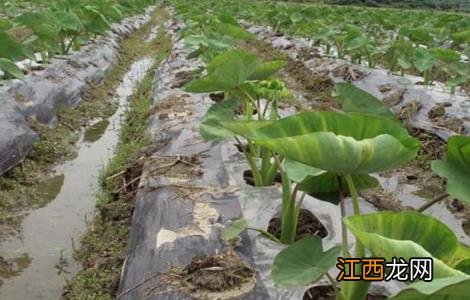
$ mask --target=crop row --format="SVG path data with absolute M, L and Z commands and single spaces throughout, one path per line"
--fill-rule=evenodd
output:
M 103 0 L 95 1 L 59 0 L 49 4 L 43 9 L 32 9 L 32 11 L 24 12 L 11 18 L 0 18 L 0 69 L 9 77 L 24 78 L 23 71 L 16 66 L 15 62 L 22 59 L 39 60 L 35 53 L 40 53 L 40 62 L 47 63 L 55 54 L 67 54 L 71 50 L 76 50 L 87 41 L 103 33 L 110 27 L 111 23 L 116 22 L 127 16 L 141 11 L 150 4 L 155 3 L 155 0 Z
M 325 277 L 329 279 L 337 299 L 366 299 L 370 282 L 343 282 L 339 284 L 328 275 L 328 271 L 335 266 L 338 257 L 382 257 L 389 261 L 394 257 L 408 259 L 416 257 L 433 259 L 433 282 L 412 283 L 395 295 L 394 299 L 446 298 L 451 295 L 464 297 L 470 281 L 470 247 L 459 242 L 454 232 L 438 220 L 418 211 L 386 212 L 361 215 L 358 192 L 378 186 L 379 182 L 371 175 L 378 172 L 393 170 L 414 160 L 421 146 L 419 140 L 411 136 L 392 113 L 375 97 L 347 83 L 336 84 L 336 98 L 344 112 L 314 111 L 301 112 L 284 118 L 280 116 L 279 102 L 294 101 L 286 85 L 275 75 L 286 63 L 280 60 L 263 61 L 255 54 L 242 50 L 237 46 L 255 37 L 240 26 L 233 15 L 258 15 L 260 11 L 248 11 L 258 6 L 245 3 L 241 5 L 207 0 L 189 4 L 181 0 L 173 0 L 179 18 L 185 21 L 186 27 L 180 32 L 193 58 L 199 58 L 206 63 L 205 70 L 183 87 L 189 93 L 217 93 L 220 99 L 210 107 L 201 122 L 200 133 L 205 140 L 234 140 L 238 148 L 244 155 L 253 175 L 255 186 L 268 186 L 274 184 L 276 175 L 280 173 L 282 190 L 281 231 L 278 236 L 261 228 L 253 228 L 264 236 L 287 247 L 277 255 L 272 268 L 272 279 L 279 285 L 289 287 L 310 285 Z M 296 227 L 305 194 L 337 205 L 342 215 L 342 245 L 323 251 L 320 237 L 309 237 L 298 240 Z M 449 139 L 446 159 L 429 162 L 434 172 L 447 180 L 447 190 L 435 202 L 447 197 L 454 197 L 470 203 L 470 191 L 468 181 L 470 177 L 470 137 L 455 136 Z M 229 241 L 246 229 L 253 230 L 245 219 L 239 219 L 226 229 L 223 237 Z M 355 250 L 350 250 L 347 231 L 355 236 Z M 346 215 L 345 202 L 352 201 L 353 215 Z
M 219 1 L 211 3 L 211 9 L 217 10 L 221 8 L 228 9 L 241 19 L 272 26 L 275 30 L 309 39 L 317 46 L 323 47 L 325 54 L 351 60 L 356 63 L 367 63 L 368 67 L 382 66 L 392 71 L 421 75 L 425 84 L 432 84 L 434 80 L 445 81 L 453 93 L 457 86 L 465 85 L 470 82 L 470 67 L 468 63 L 470 36 L 470 18 L 465 15 L 424 11 L 403 11 L 391 9 L 382 9 L 317 5 L 304 5 L 269 2 L 237 1 Z

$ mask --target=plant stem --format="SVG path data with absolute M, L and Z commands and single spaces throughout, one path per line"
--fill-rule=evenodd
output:
M 352 200 L 354 215 L 360 215 L 359 200 L 358 194 L 352 178 L 351 175 L 346 175 L 345 177 L 348 185 Z M 365 256 L 365 251 L 364 247 L 360 241 L 356 237 L 356 250 L 355 257 L 361 258 Z
M 335 299 L 337 300 L 341 299 L 340 296 L 340 292 L 336 284 L 336 281 L 332 278 L 328 272 L 325 274 L 333 289 L 335 294 Z
M 262 235 L 277 243 L 282 244 L 280 240 L 276 237 L 270 233 L 264 230 L 255 228 L 247 227 L 247 230 L 253 230 L 258 232 Z
M 281 239 L 280 239 L 283 244 L 290 244 L 295 241 L 298 219 L 300 208 L 296 204 L 296 196 L 300 185 L 296 184 L 293 191 L 291 189 L 291 181 L 286 172 L 283 168 L 279 159 L 276 154 L 272 154 L 275 160 L 282 177 L 282 200 L 281 223 Z
M 253 158 L 251 153 L 245 149 L 243 147 L 240 141 L 237 139 L 239 146 L 242 149 L 246 159 L 250 166 L 255 183 L 255 186 L 262 186 L 262 178 L 260 173 L 258 169 L 255 161 Z M 252 142 L 248 141 L 248 146 L 252 145 L 251 144 L 251 143 Z
M 267 186 L 271 184 L 272 182 L 273 181 L 269 182 L 268 173 L 269 169 L 271 165 L 270 161 L 271 159 L 271 152 L 264 148 L 261 148 L 261 169 L 260 167 L 261 172 L 261 176 L 263 181 L 263 185 Z
M 415 210 L 418 212 L 422 212 L 429 208 L 435 204 L 441 201 L 449 196 L 449 194 L 445 193 L 438 196 L 432 200 L 426 203 L 417 209 Z
M 360 214 L 360 210 L 359 203 L 358 194 L 351 176 L 350 175 L 346 175 L 345 178 L 348 185 L 349 190 L 351 195 L 353 207 L 353 210 L 355 215 L 359 215 Z
M 68 54 L 73 44 L 78 36 L 76 34 L 70 41 L 66 49 L 65 50 L 65 54 Z
M 348 243 L 348 239 L 346 227 L 343 220 L 346 216 L 346 212 L 343 192 L 342 191 L 340 187 L 340 195 L 339 193 L 340 199 L 341 219 L 342 237 L 342 241 L 343 255 L 346 257 L 350 257 L 349 251 L 348 248 L 349 248 Z M 341 178 L 337 180 L 341 181 Z
M 268 169 L 266 174 L 264 175 L 267 181 L 269 181 L 270 184 L 272 184 L 277 173 L 278 169 L 277 163 L 275 161 L 274 163 L 270 163 L 270 165 Z
M 259 120 L 263 120 L 263 117 L 260 109 L 256 103 L 256 101 L 244 90 L 240 88 L 237 89 L 242 92 L 247 98 L 253 107 L 257 110 L 257 115 L 258 113 Z

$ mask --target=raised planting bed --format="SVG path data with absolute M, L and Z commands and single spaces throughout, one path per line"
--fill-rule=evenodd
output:
M 173 51 L 156 73 L 152 117 L 148 132 L 156 148 L 145 164 L 137 193 L 128 255 L 124 264 L 117 299 L 149 298 L 154 299 L 265 299 L 383 299 L 391 296 L 399 299 L 408 295 L 423 299 L 428 292 L 449 296 L 447 281 L 452 277 L 454 291 L 462 297 L 468 280 L 466 237 L 454 216 L 443 220 L 418 212 L 427 208 L 415 209 L 397 205 L 395 211 L 377 212 L 381 207 L 368 201 L 366 191 L 373 190 L 376 197 L 384 178 L 401 178 L 405 173 L 409 184 L 419 179 L 405 171 L 417 166 L 412 163 L 420 150 L 423 136 L 412 131 L 417 129 L 447 143 L 447 147 L 436 146 L 442 154 L 433 164 L 433 171 L 447 180 L 447 189 L 442 184 L 436 185 L 438 191 L 447 193 L 431 203 L 447 198 L 456 198 L 463 202 L 470 200 L 466 188 L 453 172 L 466 174 L 469 138 L 456 135 L 465 131 L 433 125 L 450 116 L 461 120 L 460 125 L 466 127 L 464 97 L 457 94 L 451 106 L 442 104 L 432 88 L 422 89 L 380 70 L 370 69 L 332 59 L 325 61 L 319 57 L 297 62 L 304 66 L 303 71 L 321 74 L 335 87 L 336 106 L 327 107 L 325 111 L 300 111 L 303 105 L 294 104 L 296 93 L 288 90 L 286 86 L 305 83 L 283 83 L 276 75 L 287 63 L 279 60 L 266 61 L 241 49 L 257 37 L 286 52 L 284 59 L 299 60 L 298 52 L 305 54 L 308 43 L 301 47 L 266 28 L 252 27 L 246 32 L 224 9 L 225 2 L 214 7 L 215 12 L 212 17 L 203 10 L 214 4 L 210 1 L 202 2 L 197 13 L 192 13 L 194 6 L 175 0 L 174 21 L 165 24 L 174 39 Z M 371 283 L 337 282 L 339 257 L 382 257 L 389 261 L 394 257 L 420 257 L 433 259 L 438 285 L 433 291 L 395 281 L 383 281 Z M 436 99 L 404 117 L 393 107 L 411 104 L 411 96 L 419 100 Z M 436 244 L 431 236 L 446 240 L 446 250 Z M 431 162 L 429 157 L 420 161 L 422 165 Z M 445 113 L 436 108 L 440 103 Z M 445 110 L 456 105 L 456 110 Z
M 36 122 L 42 125 L 51 126 L 57 121 L 57 112 L 60 107 L 74 107 L 79 104 L 87 87 L 91 85 L 100 83 L 106 77 L 118 60 L 119 42 L 145 24 L 150 21 L 150 14 L 156 7 L 151 7 L 143 14 L 127 18 L 120 23 L 112 24 L 111 28 L 104 35 L 97 38 L 91 43 L 84 46 L 78 51 L 68 55 L 54 58 L 41 70 L 34 71 L 23 80 L 0 80 L 0 99 L 3 104 L 0 114 L 0 174 L 4 173 L 21 162 L 26 157 L 38 135 L 33 129 Z

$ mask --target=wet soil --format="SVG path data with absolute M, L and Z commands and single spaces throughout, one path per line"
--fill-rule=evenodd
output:
M 99 121 L 92 125 L 87 128 L 84 134 L 83 140 L 87 142 L 94 142 L 100 139 L 106 130 L 110 123 L 109 120 L 105 119 Z
M 98 176 L 104 164 L 112 157 L 114 149 L 119 143 L 120 136 L 128 134 L 120 132 L 124 121 L 122 117 L 127 110 L 127 103 L 138 83 L 144 80 L 147 72 L 154 64 L 154 59 L 147 57 L 159 48 L 160 41 L 141 42 L 156 21 L 161 22 L 162 11 L 158 9 L 150 22 L 121 43 L 120 60 L 103 84 L 89 86 L 85 92 L 83 102 L 73 112 L 82 118 L 71 119 L 66 115 L 59 114 L 59 126 L 68 128 L 70 133 L 84 125 L 85 130 L 79 131 L 75 159 L 59 163 L 54 159 L 50 159 L 52 174 L 35 189 L 34 198 L 40 198 L 31 211 L 24 219 L 20 230 L 21 235 L 10 237 L 0 246 L 0 255 L 8 267 L 3 269 L 0 275 L 3 285 L 0 289 L 0 298 L 11 299 L 54 299 L 61 298 L 88 299 L 91 294 L 99 298 L 112 294 L 113 284 L 116 289 L 124 256 L 116 252 L 122 252 L 128 237 L 129 223 L 133 210 L 133 202 L 121 195 L 134 193 L 135 186 L 131 185 L 121 193 L 109 194 L 110 198 L 124 200 L 114 202 L 108 199 L 104 201 L 101 194 L 98 203 L 99 211 L 105 218 L 98 220 L 93 218 L 92 229 L 97 235 L 87 235 L 80 242 L 80 237 L 89 223 L 89 217 L 93 211 L 98 190 Z M 67 290 L 63 295 L 63 287 L 80 268 L 85 266 L 84 274 L 79 280 L 85 289 Z M 136 176 L 140 176 L 141 166 L 121 165 L 125 170 L 119 180 L 131 180 Z M 133 159 L 133 147 L 140 145 L 135 140 L 127 143 L 126 155 L 127 159 Z M 103 99 L 111 99 L 100 106 L 98 115 L 95 103 Z M 100 254 L 87 256 L 88 260 L 83 258 L 83 253 L 90 250 Z M 88 266 L 102 271 L 99 276 L 89 271 Z M 35 151 L 38 157 L 50 148 L 45 147 Z M 21 259 L 21 264 L 16 261 L 18 257 L 28 257 L 29 264 L 24 264 L 25 259 Z M 74 253 L 78 246 L 83 251 L 78 254 Z M 62 139 L 56 135 L 52 143 Z
M 295 239 L 296 241 L 309 236 L 318 236 L 322 238 L 327 237 L 328 233 L 326 229 L 323 225 L 315 216 L 315 215 L 308 210 L 304 209 L 301 209 L 297 226 L 296 238 Z M 268 226 L 267 231 L 279 239 L 281 236 L 281 216 L 277 216 L 270 220 Z
M 250 267 L 234 252 L 227 253 L 210 255 L 211 256 L 199 256 L 192 259 L 191 263 L 184 267 L 171 267 L 169 271 L 163 276 L 162 281 L 167 287 L 171 287 L 177 289 L 181 289 L 187 293 L 198 298 L 204 295 L 210 299 L 229 299 L 233 297 L 233 290 L 242 294 L 248 290 L 246 285 L 254 282 L 254 278 L 256 273 L 254 269 Z M 211 295 L 219 295 L 215 298 L 210 297 L 211 293 L 217 293 Z
M 316 286 L 311 288 L 306 291 L 303 297 L 303 300 L 336 300 L 335 296 L 334 291 L 332 286 Z M 374 295 L 368 294 L 366 298 L 366 300 L 382 300 L 387 299 L 387 296 L 381 295 Z
M 85 141 L 85 133 L 77 144 L 77 157 L 53 168 L 55 175 L 41 185 L 37 190 L 38 199 L 33 211 L 28 214 L 22 222 L 20 235 L 8 237 L 0 246 L 0 256 L 11 259 L 21 253 L 30 257 L 31 263 L 20 271 L 10 272 L 10 278 L 0 275 L 5 278 L 4 283 L 0 290 L 0 296 L 6 299 L 29 299 L 38 298 L 51 299 L 58 298 L 62 293 L 63 286 L 73 273 L 78 271 L 81 266 L 73 259 L 74 245 L 86 227 L 86 219 L 91 213 L 95 203 L 95 197 L 98 187 L 97 175 L 103 165 L 112 155 L 113 150 L 118 141 L 118 136 L 121 125 L 121 114 L 125 111 L 127 98 L 132 94 L 135 85 L 141 80 L 146 71 L 153 63 L 153 59 L 142 59 L 133 64 L 130 71 L 125 75 L 121 84 L 116 91 L 116 100 L 121 105 L 112 117 L 108 119 L 109 125 L 100 137 L 91 142 Z
M 129 108 L 125 114 L 124 126 L 121 131 L 119 143 L 113 157 L 100 176 L 100 183 L 101 191 L 97 198 L 98 214 L 94 217 L 82 239 L 80 248 L 76 250 L 75 257 L 83 264 L 83 269 L 73 277 L 71 281 L 65 289 L 64 299 L 108 299 L 115 298 L 120 281 L 121 271 L 126 254 L 134 208 L 134 201 L 142 176 L 143 166 L 150 160 L 153 153 L 166 146 L 165 142 L 152 144 L 144 129 L 147 125 L 151 114 L 151 100 L 154 72 L 150 70 L 129 100 Z M 157 64 L 167 56 L 171 48 L 171 42 L 160 27 L 154 47 L 147 50 L 152 55 L 156 55 Z M 167 17 L 165 9 L 161 9 L 159 14 L 164 13 L 163 20 Z M 160 23 L 161 17 L 157 17 Z

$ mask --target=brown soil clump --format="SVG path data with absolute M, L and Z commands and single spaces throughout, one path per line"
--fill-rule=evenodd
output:
M 420 102 L 416 100 L 414 100 L 402 106 L 399 110 L 396 116 L 400 119 L 399 120 L 406 124 L 408 122 L 412 119 L 421 108 L 422 106 Z
M 303 300 L 334 300 L 335 296 L 334 291 L 332 286 L 328 286 L 324 285 L 326 286 L 317 286 L 313 287 L 306 291 L 303 297 Z M 380 300 L 387 299 L 387 296 L 383 295 L 374 295 L 368 294 L 366 298 L 368 300 Z
M 197 299 L 230 299 L 234 297 L 243 295 L 254 287 L 255 270 L 244 263 L 242 259 L 234 252 L 194 257 L 190 264 L 184 267 L 171 267 L 167 273 L 162 276 L 162 281 L 168 290 L 174 289 L 177 290 L 182 290 Z
M 192 115 L 191 110 L 188 109 L 189 101 L 188 101 L 191 96 L 188 94 L 185 93 L 177 95 L 171 95 L 155 104 L 149 112 L 149 115 L 153 115 L 158 114 L 158 119 L 162 120 L 170 118 L 174 115 L 175 116 L 180 113 L 186 113 L 186 115 Z
M 305 209 L 301 209 L 300 211 L 295 240 L 299 240 L 306 237 L 311 236 L 318 236 L 322 238 L 327 237 L 328 233 L 326 229 L 323 225 L 310 211 Z M 281 236 L 281 216 L 279 215 L 270 220 L 267 231 L 279 239 Z
M 383 103 L 389 107 L 391 107 L 397 105 L 403 101 L 403 97 L 405 94 L 407 90 L 405 89 L 398 89 L 397 91 L 393 92 L 392 92 L 383 99 Z
M 334 76 L 339 77 L 348 82 L 355 81 L 359 80 L 365 77 L 368 74 L 366 74 L 358 69 L 357 69 L 352 66 L 345 64 L 337 67 L 332 71 Z

